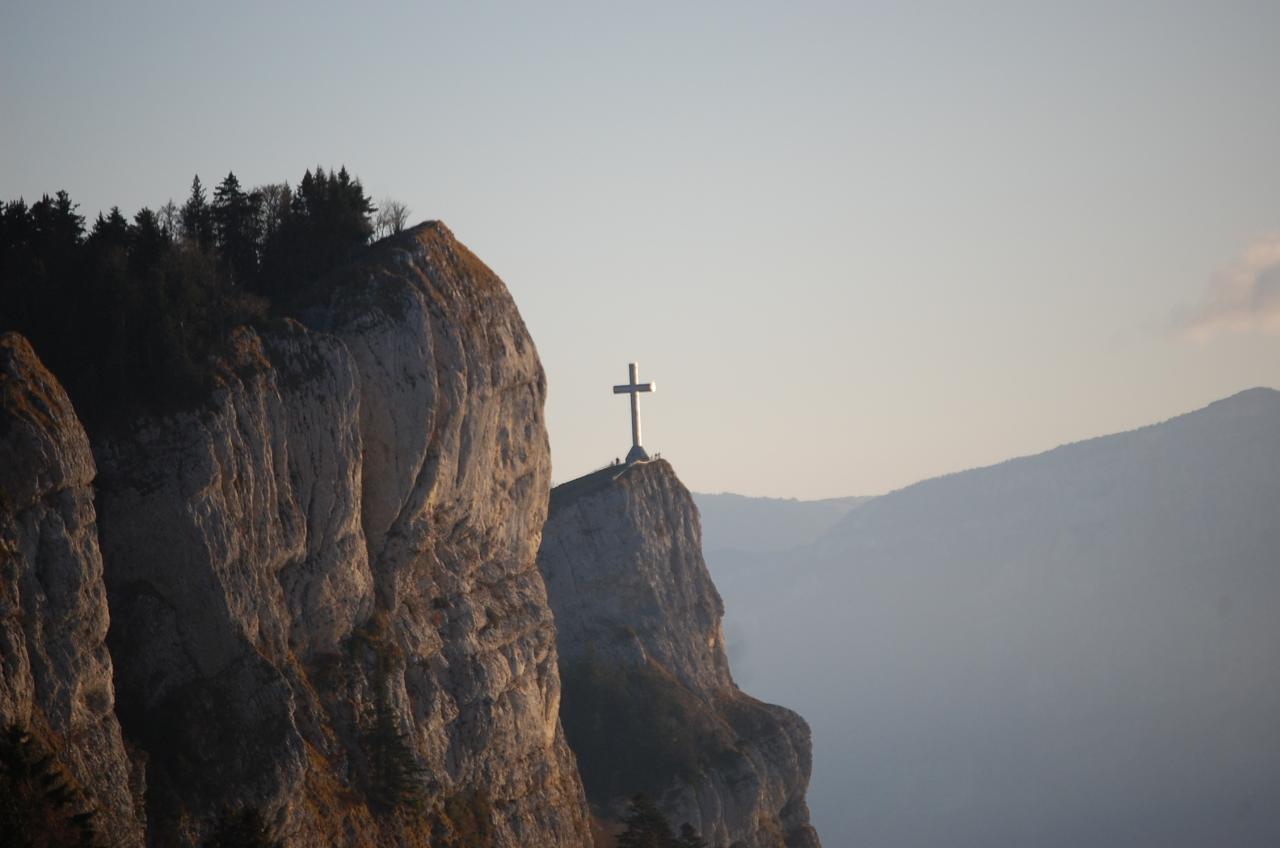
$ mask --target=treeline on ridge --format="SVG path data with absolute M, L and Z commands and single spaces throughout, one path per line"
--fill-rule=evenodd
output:
M 274 182 L 246 190 L 232 172 L 209 195 L 197 175 L 184 204 L 140 209 L 130 221 L 116 206 L 89 226 L 65 190 L 28 205 L 23 198 L 0 205 L 0 331 L 15 330 L 25 335 L 69 392 L 81 417 L 92 428 L 127 410 L 188 405 L 206 393 L 209 357 L 219 351 L 233 326 L 261 321 L 283 310 L 325 273 L 355 258 L 372 239 L 396 233 L 406 225 L 407 208 L 392 200 L 377 208 L 345 167 L 333 171 L 308 169 L 296 186 Z

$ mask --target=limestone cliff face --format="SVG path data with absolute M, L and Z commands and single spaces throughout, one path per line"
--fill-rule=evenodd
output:
M 18 724 L 44 739 L 47 748 L 84 789 L 85 800 L 97 810 L 98 831 L 112 834 L 120 845 L 141 845 L 142 830 L 135 816 L 134 779 L 115 714 L 112 663 L 105 642 L 109 620 L 91 484 L 96 471 L 88 440 L 64 391 L 21 336 L 0 335 L 0 725 Z
M 737 689 L 730 674 L 720 626 L 723 606 L 702 559 L 698 513 L 690 495 L 667 462 L 661 460 L 610 468 L 555 488 L 538 560 L 556 618 L 565 698 L 563 713 L 569 740 L 578 755 L 590 802 L 606 815 L 616 815 L 637 790 L 651 793 L 675 826 L 690 823 L 712 845 L 748 848 L 818 847 L 804 798 L 811 766 L 809 728 L 795 712 L 756 701 Z
M 238 335 L 211 402 L 199 411 L 166 417 L 97 444 L 101 537 L 113 617 L 110 645 L 117 664 L 122 724 L 148 753 L 150 841 L 164 845 L 197 843 L 225 811 L 256 805 L 289 845 L 451 845 L 478 837 L 495 846 L 589 846 L 582 788 L 560 726 L 554 629 L 535 555 L 547 506 L 549 456 L 542 412 L 546 382 L 533 345 L 505 286 L 440 224 L 425 224 L 375 248 L 368 259 L 333 279 L 293 323 Z M 423 772 L 424 798 L 387 813 L 397 790 L 386 765 L 386 747 L 405 747 Z M 393 729 L 377 738 L 377 717 L 390 715 Z

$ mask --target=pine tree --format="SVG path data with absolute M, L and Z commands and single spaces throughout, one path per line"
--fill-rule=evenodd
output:
M 270 830 L 257 807 L 249 807 L 234 813 L 226 811 L 221 815 L 212 833 L 202 844 L 202 848 L 283 848 L 283 843 L 272 838 Z
M 418 763 L 408 742 L 408 734 L 400 731 L 395 710 L 392 706 L 385 668 L 378 668 L 373 677 L 374 703 L 371 713 L 367 718 L 367 728 L 364 735 L 364 746 L 370 773 L 370 796 L 377 806 L 385 810 L 412 805 L 421 798 L 425 771 Z M 380 658 L 380 666 L 385 662 Z
M 256 206 L 260 199 L 243 192 L 233 172 L 229 172 L 226 178 L 215 189 L 211 212 L 215 236 L 223 267 L 233 285 L 243 285 L 253 277 L 257 270 L 258 258 L 258 211 Z
M 99 842 L 94 822 L 95 812 L 87 804 L 80 789 L 55 761 L 53 757 L 27 730 L 12 724 L 0 736 L 0 848 L 53 848 L 70 845 L 94 846 Z
M 651 799 L 643 794 L 638 794 L 632 798 L 628 812 L 624 820 L 627 829 L 617 838 L 617 848 L 673 848 L 676 844 L 670 825 Z
M 89 247 L 100 256 L 114 250 L 126 251 L 129 247 L 131 234 L 128 221 L 121 212 L 118 206 L 113 206 L 106 217 L 99 213 L 89 237 L 88 242 Z
M 30 217 L 32 228 L 32 248 L 41 259 L 47 273 L 54 278 L 62 277 L 73 265 L 83 240 L 85 219 L 75 211 L 79 206 L 71 201 L 66 191 L 59 190 L 53 200 L 47 195 L 31 206 Z
M 673 843 L 679 848 L 708 848 L 708 844 L 688 822 L 681 826 L 679 838 Z
M 214 245 L 214 232 L 212 216 L 205 191 L 198 175 L 193 178 L 190 194 L 187 201 L 181 209 L 180 218 L 184 237 L 199 245 L 201 249 L 208 250 Z
M 34 224 L 25 201 L 20 199 L 0 205 L 0 305 L 0 331 L 17 328 L 30 329 L 42 315 L 42 296 L 45 292 L 29 283 L 36 277 L 34 247 L 35 233 Z
M 8 240 L 0 282 L 0 329 L 17 329 L 29 338 L 49 364 L 60 357 L 62 349 L 75 343 L 75 335 L 66 331 L 67 318 L 81 306 L 77 288 L 82 285 L 84 256 L 84 217 L 77 213 L 78 207 L 64 190 L 54 196 L 44 195 L 27 210 L 22 203 L 11 207 L 7 216 L 13 230 Z
M 289 212 L 265 246 L 260 277 L 260 290 L 267 295 L 279 297 L 301 290 L 327 272 L 351 260 L 362 245 L 367 244 L 373 233 L 371 217 L 376 208 L 364 193 L 362 185 L 343 168 L 335 173 L 318 166 L 305 172 L 291 198 Z
M 131 268 L 136 275 L 144 275 L 154 268 L 171 243 L 170 237 L 163 227 L 159 216 L 148 207 L 144 207 L 135 215 L 131 231 L 129 260 Z

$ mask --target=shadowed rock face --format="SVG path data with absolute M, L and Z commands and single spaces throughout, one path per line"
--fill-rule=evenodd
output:
M 260 333 L 241 331 L 207 408 L 154 421 L 95 445 L 100 471 L 100 514 L 123 725 L 149 754 L 151 840 L 163 845 L 197 843 L 222 810 L 256 805 L 290 844 L 445 845 L 477 826 L 493 846 L 590 845 L 582 787 L 558 722 L 559 692 L 553 624 L 534 559 L 547 506 L 549 455 L 542 413 L 546 382 L 533 345 L 505 286 L 441 225 L 432 222 L 380 244 L 367 260 L 331 279 L 295 322 Z M 419 812 L 377 816 L 366 788 L 377 782 L 368 739 L 371 714 L 386 709 L 426 777 L 426 796 Z
M 538 559 L 556 618 L 560 659 L 566 695 L 562 713 L 592 804 L 606 815 L 618 816 L 630 795 L 642 790 L 653 795 L 674 826 L 689 822 L 713 845 L 771 848 L 819 846 L 804 798 L 811 766 L 809 730 L 802 718 L 787 709 L 758 702 L 737 689 L 730 673 L 720 624 L 724 609 L 702 559 L 698 513 L 691 497 L 668 463 L 661 460 L 605 469 L 556 488 Z
M 109 620 L 91 484 L 96 471 L 88 440 L 63 389 L 38 360 L 27 341 L 13 333 L 0 335 L 0 728 L 16 723 L 35 733 L 85 791 L 85 797 L 97 810 L 98 831 L 112 834 L 120 845 L 141 845 L 142 829 L 135 818 L 130 765 L 113 708 L 112 661 L 105 644 Z

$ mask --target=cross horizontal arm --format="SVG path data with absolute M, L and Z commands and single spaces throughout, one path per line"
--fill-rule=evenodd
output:
M 656 392 L 656 383 L 652 382 L 647 383 L 616 385 L 612 388 L 614 393 Z

